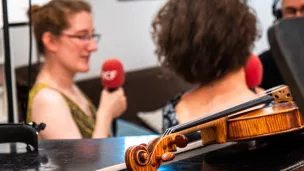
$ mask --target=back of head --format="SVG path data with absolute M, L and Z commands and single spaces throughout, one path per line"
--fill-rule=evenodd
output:
M 82 0 L 52 0 L 46 4 L 42 6 L 34 5 L 32 7 L 28 12 L 28 16 L 31 17 L 34 30 L 34 34 L 37 41 L 37 45 L 39 54 L 44 54 L 45 50 L 44 45 L 42 41 L 42 37 L 44 33 L 49 32 L 56 36 L 59 36 L 63 30 L 69 27 L 68 17 L 74 14 L 85 11 L 91 13 L 91 6 L 86 2 Z
M 153 23 L 153 31 L 152 35 L 157 45 L 156 52 L 161 64 L 176 73 L 189 83 L 195 83 L 206 84 L 219 79 L 230 73 L 238 70 L 245 66 L 258 34 L 256 17 L 250 10 L 250 9 L 242 0 L 169 0 L 159 11 Z

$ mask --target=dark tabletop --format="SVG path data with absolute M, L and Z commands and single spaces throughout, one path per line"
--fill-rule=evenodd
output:
M 82 170 L 96 170 L 104 168 L 124 162 L 124 152 L 126 148 L 132 145 L 136 145 L 149 142 L 154 136 L 140 136 L 136 137 L 127 137 L 103 139 L 98 139 L 47 141 L 39 141 L 39 152 L 26 152 L 24 144 L 0 144 L 0 170 L 71 170 L 75 171 Z M 171 171 L 194 170 L 256 170 L 292 170 L 304 168 L 304 134 L 296 133 L 298 134 L 285 135 L 262 141 L 256 144 L 252 142 L 244 142 L 233 144 L 223 148 L 217 149 L 221 145 L 214 145 L 177 155 L 176 160 L 159 168 L 160 171 L 167 170 Z

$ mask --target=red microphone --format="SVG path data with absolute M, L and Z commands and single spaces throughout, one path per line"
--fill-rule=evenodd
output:
M 245 68 L 245 72 L 246 82 L 249 88 L 251 88 L 259 86 L 261 84 L 263 76 L 263 66 L 258 56 L 251 54 L 251 55 L 247 63 Z
M 101 84 L 110 91 L 114 91 L 115 90 L 119 87 L 123 85 L 125 80 L 124 68 L 122 64 L 119 60 L 115 59 L 108 59 L 103 63 L 101 71 Z
M 116 89 L 124 84 L 125 79 L 124 68 L 121 62 L 117 59 L 109 59 L 105 61 L 102 66 L 100 80 L 101 78 L 101 83 L 105 89 L 106 88 L 108 91 L 112 92 L 116 90 Z M 114 136 L 116 135 L 117 125 L 117 121 L 118 120 L 114 119 L 112 125 L 112 131 Z

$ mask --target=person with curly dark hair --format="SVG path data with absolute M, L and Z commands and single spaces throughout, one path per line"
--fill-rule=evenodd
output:
M 249 58 L 254 45 L 255 40 L 259 37 L 259 32 L 257 26 L 257 20 L 254 14 L 244 1 L 238 0 L 169 0 L 160 10 L 157 14 L 152 24 L 153 28 L 152 36 L 157 46 L 156 53 L 158 57 L 160 64 L 173 72 L 189 83 L 196 85 L 193 89 L 182 93 L 172 100 L 163 108 L 164 116 L 163 131 L 170 127 L 190 121 L 196 118 L 200 118 L 235 105 L 257 96 L 255 92 L 248 88 L 246 84 L 245 77 L 244 68 Z

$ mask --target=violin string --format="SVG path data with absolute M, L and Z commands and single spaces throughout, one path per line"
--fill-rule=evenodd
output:
M 286 85 L 281 85 L 274 87 L 266 90 L 257 94 L 257 95 L 261 95 L 264 94 L 264 96 L 269 95 L 271 93 L 273 93 L 282 89 L 286 87 Z M 177 125 L 167 129 L 164 134 L 164 136 L 171 134 L 174 130 L 184 126 L 191 123 L 192 121 L 193 123 L 193 120 L 182 124 Z M 260 98 L 260 96 L 259 96 L 257 97 L 256 97 L 250 100 L 254 100 Z M 199 117 L 194 120 L 198 120 L 203 118 L 205 117 Z M 208 115 L 206 116 L 209 116 L 209 113 L 207 113 Z M 249 99 L 248 101 L 250 101 Z
M 261 95 L 266 93 L 266 95 L 270 95 L 268 94 L 273 93 L 273 90 L 278 89 L 279 89 L 279 87 L 283 88 L 282 89 L 288 86 L 284 85 L 279 85 L 279 86 L 273 87 L 264 91 L 258 93 L 257 95 Z
M 266 96 L 272 93 L 279 91 L 284 88 L 288 86 L 285 85 L 281 85 L 274 87 L 266 90 L 257 94 L 257 95 L 261 95 Z M 170 135 L 168 133 L 170 132 L 170 134 L 176 129 L 177 129 L 191 123 L 196 120 L 203 119 L 207 115 L 200 117 L 198 117 L 195 119 L 191 121 L 171 127 L 172 128 L 166 129 L 169 131 L 165 131 L 166 135 Z M 241 105 L 245 103 L 250 101 L 255 100 L 259 98 L 261 98 L 261 96 L 257 96 L 259 97 L 255 97 L 250 100 L 247 101 L 242 103 L 237 105 Z M 207 116 L 209 116 L 209 114 L 207 113 L 208 115 Z M 225 110 L 227 110 L 226 108 Z M 216 113 L 218 113 L 217 111 Z
M 167 133 L 167 135 L 170 135 L 172 133 L 173 129 L 171 128 L 170 128 Z
M 170 135 L 172 133 L 173 129 L 170 129 L 170 132 L 167 134 Z
M 274 87 L 259 93 L 256 95 L 260 95 L 264 94 L 264 96 L 268 95 L 270 95 L 268 94 L 281 90 L 277 88 L 282 87 L 280 86 L 276 86 L 277 87 Z M 188 122 L 187 122 L 183 124 L 172 127 L 170 128 L 172 129 L 176 129 L 188 124 L 194 121 L 190 121 Z M 194 120 L 204 119 L 202 118 L 206 117 L 206 114 L 208 117 L 210 113 L 206 113 L 205 116 L 199 117 Z M 254 100 L 260 98 L 260 96 L 256 97 L 255 97 L 250 100 L 248 100 L 245 102 L 243 103 L 247 103 L 246 102 Z M 281 86 L 283 87 L 281 88 L 285 87 L 286 86 Z M 276 89 L 278 90 L 274 91 Z M 239 105 L 241 105 L 240 103 Z M 217 111 L 216 113 L 218 113 Z
M 190 123 L 191 122 L 188 122 L 181 124 L 171 127 L 167 129 L 166 130 L 164 134 L 169 135 L 176 129 L 180 127 L 184 126 Z
M 172 130 L 173 129 L 170 128 L 166 129 L 166 130 L 162 136 L 162 138 L 166 136 L 171 134 Z
M 171 128 L 168 128 L 164 134 L 163 134 L 162 138 L 166 137 L 166 136 L 171 134 L 172 130 Z
M 165 136 L 169 135 L 169 133 L 171 129 L 170 127 L 168 130 L 167 128 L 167 131 L 165 135 Z
M 166 134 L 170 128 L 168 129 L 166 129 L 162 136 L 162 139 L 165 135 L 166 137 Z

